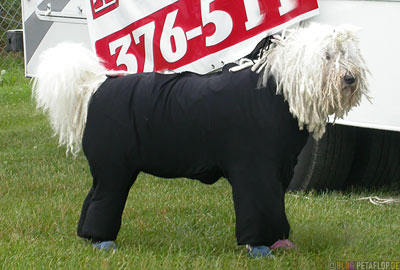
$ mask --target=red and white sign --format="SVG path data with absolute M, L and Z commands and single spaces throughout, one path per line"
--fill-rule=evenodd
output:
M 95 19 L 105 14 L 106 14 L 115 9 L 119 6 L 119 0 L 90 0 L 91 9 L 94 20 Z
M 248 54 L 263 37 L 274 33 L 292 24 L 316 15 L 318 11 L 317 0 L 170 0 L 154 1 L 132 0 L 89 0 L 91 13 L 88 17 L 89 31 L 92 43 L 99 57 L 105 60 L 107 69 L 120 70 L 126 70 L 134 73 L 139 72 L 170 70 L 188 70 L 205 73 Z

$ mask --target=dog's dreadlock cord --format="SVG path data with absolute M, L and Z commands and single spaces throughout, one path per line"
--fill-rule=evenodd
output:
M 271 45 L 275 39 L 279 39 L 279 37 L 272 36 L 268 36 L 258 43 L 258 44 L 253 52 L 238 61 L 238 66 L 233 67 L 228 70 L 231 72 L 235 72 L 251 67 L 253 72 L 260 73 L 266 65 L 267 61 L 267 56 L 266 52 L 269 50 Z

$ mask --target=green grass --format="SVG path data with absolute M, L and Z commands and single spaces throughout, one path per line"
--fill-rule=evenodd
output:
M 297 244 L 297 250 L 277 253 L 275 259 L 249 260 L 244 248 L 237 246 L 234 234 L 234 216 L 230 187 L 226 180 L 221 180 L 210 187 L 187 179 L 167 180 L 141 174 L 131 191 L 124 214 L 122 228 L 117 241 L 119 248 L 114 254 L 96 251 L 86 242 L 78 238 L 75 232 L 81 205 L 91 184 L 91 179 L 85 158 L 81 155 L 75 159 L 65 156 L 65 148 L 57 148 L 57 143 L 44 116 L 35 111 L 28 80 L 24 78 L 22 69 L 9 69 L 0 83 L 0 269 L 328 269 L 329 263 L 337 261 L 400 261 L 400 205 L 377 206 L 356 199 L 366 195 L 391 196 L 390 192 L 381 190 L 373 193 L 358 191 L 351 193 L 289 193 L 286 198 L 287 212 L 292 228 L 291 240 Z

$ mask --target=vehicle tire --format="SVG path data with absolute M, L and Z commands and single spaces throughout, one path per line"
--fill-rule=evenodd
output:
M 374 188 L 389 185 L 398 185 L 400 182 L 400 133 L 391 131 L 360 128 L 358 137 L 356 150 L 351 170 L 347 181 L 348 185 L 359 186 L 369 188 Z
M 328 124 L 326 133 L 319 141 L 315 141 L 310 135 L 307 143 L 298 158 L 298 164 L 296 165 L 294 175 L 289 185 L 288 190 L 309 190 L 313 189 L 319 191 L 325 190 L 342 189 L 350 171 L 354 155 L 356 142 L 356 127 Z

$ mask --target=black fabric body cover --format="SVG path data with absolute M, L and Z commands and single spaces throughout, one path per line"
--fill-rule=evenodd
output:
M 206 184 L 212 184 L 222 177 L 227 178 L 232 187 L 236 219 L 236 233 L 238 244 L 265 245 L 269 246 L 279 239 L 286 239 L 289 234 L 289 225 L 285 213 L 284 198 L 285 190 L 292 176 L 297 157 L 306 142 L 308 132 L 298 130 L 297 120 L 291 115 L 282 95 L 276 95 L 276 86 L 273 76 L 269 80 L 266 88 L 257 89 L 258 74 L 248 69 L 233 73 L 228 71 L 230 64 L 218 73 L 203 75 L 187 72 L 174 74 L 144 73 L 108 79 L 103 83 L 91 100 L 82 144 L 93 178 L 93 185 L 84 203 L 78 227 L 78 235 L 96 241 L 115 240 L 121 225 L 121 218 L 129 190 L 140 171 L 164 178 L 186 177 L 199 180 Z

